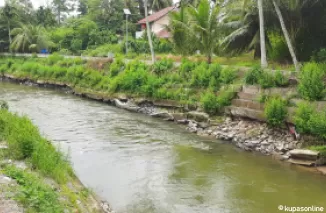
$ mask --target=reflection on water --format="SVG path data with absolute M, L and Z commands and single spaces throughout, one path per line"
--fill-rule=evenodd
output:
M 301 171 L 294 167 L 276 162 L 268 157 L 240 151 L 230 145 L 216 141 L 200 138 L 184 131 L 182 127 L 138 114 L 134 114 L 102 104 L 54 91 L 5 83 L 0 83 L 0 99 L 8 100 L 11 110 L 26 114 L 38 125 L 42 133 L 65 151 L 70 150 L 72 164 L 82 182 L 91 188 L 102 197 L 111 203 L 116 212 L 127 213 L 197 213 L 242 212 L 246 213 L 277 212 L 278 205 L 297 206 L 325 206 L 326 177 Z

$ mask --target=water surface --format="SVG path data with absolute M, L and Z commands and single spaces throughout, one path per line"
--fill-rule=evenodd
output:
M 278 212 L 278 205 L 297 206 L 309 206 L 313 205 L 326 207 L 326 178 L 320 175 L 300 170 L 298 168 L 283 164 L 265 156 L 241 151 L 230 145 L 214 140 L 201 138 L 195 135 L 187 133 L 183 127 L 139 114 L 131 113 L 97 102 L 84 99 L 58 91 L 0 82 L 0 98 L 8 101 L 11 110 L 28 115 L 40 129 L 42 134 L 51 140 L 65 152 L 69 152 L 73 166 L 81 181 L 110 203 L 115 211 L 119 213 L 202 213 L 239 212 L 247 213 Z

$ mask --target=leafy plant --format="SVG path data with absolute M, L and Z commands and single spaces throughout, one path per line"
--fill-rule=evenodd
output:
M 153 72 L 158 75 L 161 75 L 169 70 L 173 68 L 173 61 L 170 59 L 163 59 L 159 61 L 158 61 L 153 64 Z
M 225 84 L 229 84 L 233 82 L 236 78 L 237 76 L 237 72 L 238 70 L 234 68 L 230 67 L 229 67 L 222 69 L 222 70 L 220 74 L 220 81 Z
M 201 100 L 201 104 L 205 111 L 211 114 L 214 114 L 218 112 L 221 106 L 220 105 L 218 102 L 218 100 L 217 95 L 210 91 L 206 91 L 202 97 Z
M 294 121 L 295 125 L 299 132 L 304 133 L 310 133 L 311 131 L 310 127 L 308 124 L 311 118 L 311 117 L 316 111 L 312 104 L 311 104 L 307 102 L 301 102 L 303 103 L 299 103 L 297 108 L 295 112 Z
M 276 86 L 281 87 L 287 86 L 289 83 L 288 77 L 287 79 L 284 75 L 283 75 L 281 71 L 277 70 L 275 73 L 275 76 L 274 77 Z
M 326 111 L 322 111 L 320 112 L 316 112 L 311 114 L 309 119 L 308 124 L 311 134 L 315 135 L 320 138 L 324 140 L 326 139 Z
M 251 70 L 246 73 L 245 78 L 245 83 L 251 85 L 258 84 L 263 71 L 259 66 L 256 66 L 251 69 Z
M 282 98 L 278 97 L 271 97 L 273 98 L 269 98 L 265 104 L 265 107 L 264 114 L 267 120 L 267 123 L 271 126 L 275 127 L 279 127 L 283 125 L 286 119 L 287 115 L 287 109 L 285 101 Z
M 300 94 L 304 99 L 309 100 L 319 100 L 323 98 L 324 97 L 324 93 L 325 85 L 323 81 L 324 77 L 324 72 L 318 64 L 314 62 L 312 62 L 304 65 L 299 77 L 300 81 L 299 80 L 298 90 Z

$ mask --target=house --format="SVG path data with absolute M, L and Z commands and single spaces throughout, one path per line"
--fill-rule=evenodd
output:
M 147 17 L 150 25 L 151 31 L 156 37 L 161 38 L 170 38 L 171 36 L 170 31 L 169 33 L 165 26 L 169 25 L 170 19 L 169 14 L 172 10 L 173 11 L 177 10 L 177 6 L 172 6 L 163 9 L 152 14 Z M 144 18 L 137 22 L 141 27 L 141 31 L 137 32 L 136 33 L 136 38 L 138 38 L 142 36 L 146 29 L 146 18 Z

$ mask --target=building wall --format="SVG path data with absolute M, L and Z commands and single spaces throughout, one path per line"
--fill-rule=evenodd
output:
M 152 25 L 152 29 L 151 27 L 153 33 L 155 33 L 155 34 L 159 32 L 163 29 L 165 28 L 165 26 L 169 24 L 170 19 L 168 14 L 167 14 L 161 18 L 153 23 Z

